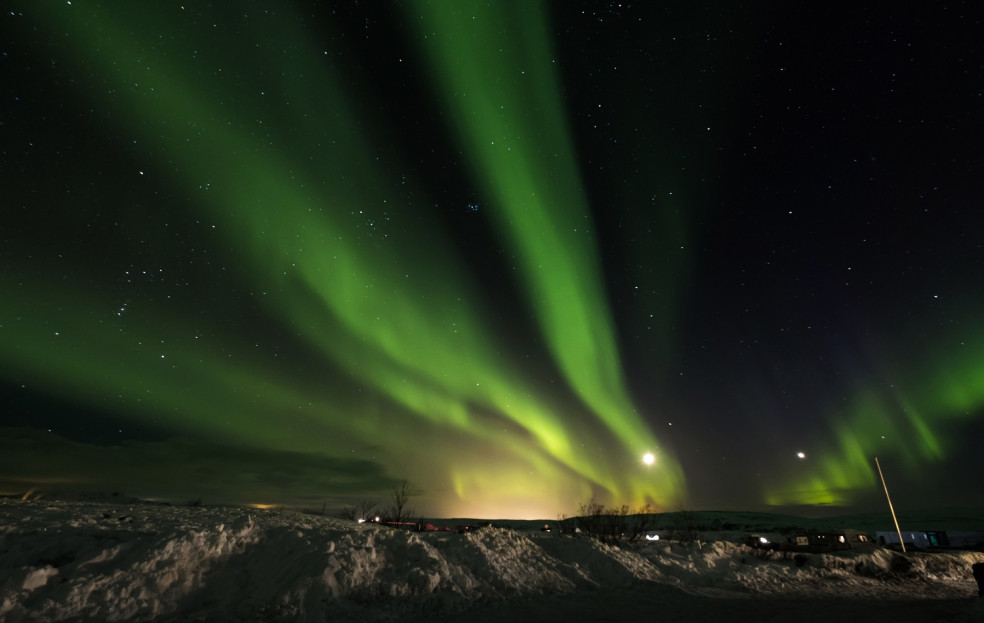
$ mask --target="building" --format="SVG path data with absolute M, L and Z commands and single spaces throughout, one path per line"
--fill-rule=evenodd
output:
M 932 531 L 903 531 L 902 536 L 907 547 L 926 550 L 931 549 L 977 549 L 984 550 L 984 531 L 965 531 L 936 530 Z M 890 546 L 899 544 L 899 534 L 895 531 L 877 531 L 876 537 L 879 544 Z

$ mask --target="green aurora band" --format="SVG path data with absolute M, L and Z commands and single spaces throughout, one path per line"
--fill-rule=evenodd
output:
M 765 503 L 772 505 L 847 505 L 856 500 L 861 491 L 877 491 L 881 488 L 873 458 L 879 456 L 888 479 L 899 485 L 925 482 L 925 468 L 944 459 L 948 451 L 961 442 L 960 427 L 967 419 L 979 416 L 984 400 L 984 342 L 950 338 L 943 341 L 919 360 L 924 364 L 913 368 L 910 361 L 896 369 L 885 368 L 884 377 L 902 380 L 893 384 L 883 383 L 881 390 L 871 389 L 860 391 L 845 406 L 834 423 L 835 443 L 813 453 L 808 473 L 791 473 L 779 484 L 763 492 Z M 899 354 L 889 359 L 901 362 L 906 358 Z M 974 321 L 968 319 L 963 325 L 972 326 Z M 904 392 L 901 387 L 915 388 Z
M 507 57 L 482 58 L 485 41 L 464 11 L 432 12 L 420 27 L 441 32 L 440 43 L 425 46 L 434 63 L 449 70 L 443 87 L 466 153 L 492 202 L 500 236 L 514 241 L 522 283 L 561 373 L 576 396 L 534 385 L 519 359 L 509 359 L 484 306 L 483 294 L 457 266 L 454 250 L 437 221 L 386 189 L 392 166 L 374 159 L 373 132 L 329 59 L 282 8 L 277 15 L 242 16 L 236 37 L 256 46 L 231 46 L 204 24 L 160 14 L 150 7 L 111 12 L 79 3 L 45 8 L 49 25 L 121 135 L 132 134 L 159 156 L 146 172 L 180 186 L 232 251 L 226 262 L 243 261 L 232 276 L 242 279 L 284 335 L 311 346 L 324 374 L 286 366 L 250 352 L 254 340 L 224 333 L 220 317 L 203 322 L 177 304 L 158 303 L 114 319 L 115 297 L 50 283 L 20 284 L 3 298 L 12 303 L 4 320 L 3 362 L 24 378 L 74 400 L 168 430 L 257 447 L 342 456 L 371 447 L 395 478 L 406 477 L 424 489 L 429 512 L 479 516 L 552 514 L 592 495 L 622 503 L 674 503 L 683 497 L 682 469 L 664 450 L 652 471 L 639 467 L 642 452 L 660 449 L 626 393 L 593 241 L 581 231 L 591 227 L 547 52 L 545 18 L 532 6 L 520 17 L 484 12 L 477 16 L 489 31 L 520 22 L 524 29 L 495 44 L 513 50 Z M 347 390 L 350 383 L 375 390 L 361 403 Z M 243 69 L 269 67 L 274 54 L 281 72 Z M 414 226 L 378 225 L 410 217 Z M 458 88 L 472 91 L 466 102 L 452 94 Z
M 409 2 L 403 14 L 431 79 L 432 97 L 470 170 L 483 217 L 514 260 L 515 316 L 499 317 L 433 206 L 433 180 L 393 180 L 412 168 L 393 146 L 404 140 L 396 120 L 371 115 L 373 105 L 345 54 L 320 40 L 286 7 L 218 18 L 146 4 L 108 8 L 77 0 L 70 4 L 38 3 L 49 39 L 64 60 L 66 97 L 88 100 L 108 139 L 99 148 L 133 160 L 133 181 L 123 179 L 115 208 L 124 214 L 144 209 L 128 203 L 127 187 L 167 189 L 160 208 L 188 226 L 210 256 L 195 255 L 196 297 L 137 296 L 126 305 L 121 266 L 100 266 L 97 258 L 52 259 L 42 278 L 29 278 L 40 263 L 13 268 L 0 282 L 0 375 L 12 382 L 181 438 L 174 456 L 152 443 L 99 450 L 100 471 L 62 457 L 43 465 L 0 444 L 4 475 L 27 482 L 93 481 L 145 456 L 145 465 L 131 470 L 134 489 L 170 469 L 186 481 L 207 473 L 221 484 L 223 465 L 239 471 L 267 456 L 304 466 L 281 475 L 282 490 L 258 477 L 250 502 L 320 502 L 321 496 L 376 496 L 404 477 L 423 492 L 420 509 L 436 515 L 544 517 L 567 511 L 590 497 L 633 505 L 652 500 L 669 509 L 687 501 L 682 466 L 645 425 L 626 385 L 588 205 L 579 172 L 543 2 Z M 902 347 L 890 359 L 881 343 L 863 361 L 904 361 L 875 380 L 858 378 L 856 393 L 823 408 L 833 441 L 811 449 L 809 459 L 762 485 L 764 504 L 845 505 L 878 489 L 873 457 L 880 456 L 887 478 L 921 482 L 924 466 L 943 460 L 955 445 L 962 423 L 984 408 L 984 341 L 935 339 L 935 344 Z M 666 228 L 624 251 L 651 275 L 656 325 L 667 324 L 687 269 L 682 250 L 688 233 L 679 198 L 685 193 L 656 148 L 620 198 L 630 226 L 653 217 Z M 164 261 L 124 278 L 172 285 L 185 281 L 184 268 Z M 661 365 L 679 355 L 670 331 L 656 332 L 659 345 L 648 375 L 661 386 Z M 535 320 L 535 340 L 510 339 L 510 323 L 526 326 L 527 315 Z M 169 258 L 173 239 L 148 237 L 149 253 Z M 626 123 L 648 127 L 642 136 L 660 135 L 641 111 L 626 111 Z M 223 447 L 202 472 L 189 466 L 193 456 Z M 671 200 L 653 195 L 646 178 L 676 190 Z M 38 206 L 71 223 L 73 206 Z M 647 470 L 639 461 L 644 451 L 657 452 L 658 464 Z M 209 496 L 235 496 L 220 485 L 205 490 Z M 766 383 L 755 400 L 768 405 Z
M 645 427 L 635 413 L 623 383 L 611 318 L 606 306 L 596 250 L 590 237 L 591 219 L 579 176 L 559 97 L 560 85 L 552 66 L 543 4 L 462 2 L 449 7 L 440 3 L 420 2 L 413 6 L 421 15 L 415 22 L 435 69 L 430 74 L 444 79 L 438 82 L 451 111 L 465 150 L 473 156 L 474 178 L 495 201 L 494 218 L 503 239 L 510 241 L 521 264 L 527 294 L 556 360 L 570 385 L 629 447 Z M 502 27 L 508 24 L 522 24 L 522 29 Z

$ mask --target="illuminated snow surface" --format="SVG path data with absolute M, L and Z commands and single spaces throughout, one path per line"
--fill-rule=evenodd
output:
M 587 538 L 492 527 L 465 534 L 407 532 L 292 511 L 61 501 L 24 502 L 0 499 L 0 621 L 368 621 L 614 621 L 637 620 L 778 621 L 984 621 L 984 599 L 978 599 L 970 565 L 984 560 L 982 552 L 919 553 L 904 555 L 876 547 L 838 554 L 785 554 L 755 550 L 739 543 L 740 535 L 703 534 L 704 540 L 688 543 L 661 541 L 617 548 Z

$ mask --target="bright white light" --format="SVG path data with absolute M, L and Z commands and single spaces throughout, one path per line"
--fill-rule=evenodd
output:
M 767 544 L 769 544 L 769 540 L 767 538 L 763 537 L 759 537 L 759 542 L 764 545 Z
M 658 536 L 660 535 L 650 535 L 648 534 L 645 536 L 646 540 L 653 541 L 658 541 L 660 537 Z
M 650 465 L 654 464 L 655 460 L 655 456 L 651 453 L 647 453 L 643 455 L 642 459 L 644 464 L 649 465 Z
M 799 453 L 798 451 L 796 456 L 800 459 L 804 459 L 806 458 L 806 454 L 804 452 L 800 451 Z

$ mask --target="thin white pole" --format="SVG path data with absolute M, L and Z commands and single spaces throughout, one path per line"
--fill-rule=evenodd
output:
M 906 553 L 904 542 L 892 504 L 884 477 L 877 457 L 875 457 L 876 466 L 878 470 L 881 479 L 888 503 L 889 507 L 900 541 L 901 548 L 903 553 Z

